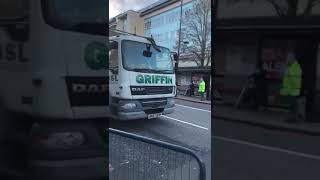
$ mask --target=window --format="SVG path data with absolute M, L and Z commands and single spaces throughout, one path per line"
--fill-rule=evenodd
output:
M 0 6 L 2 9 L 0 12 L 1 21 L 2 20 L 13 20 L 28 17 L 29 15 L 29 3 L 31 3 L 27 0 L 3 0 L 0 2 Z
M 139 42 L 125 40 L 123 41 L 122 42 L 122 55 L 123 67 L 128 70 L 140 72 L 150 72 L 169 73 L 173 73 L 172 61 L 170 56 L 170 52 L 169 49 L 163 47 L 159 47 L 161 51 L 157 51 L 151 46 L 150 51 L 151 49 L 152 55 L 153 56 L 149 57 L 143 56 L 143 52 L 146 48 L 147 44 Z
M 109 49 L 109 68 L 111 69 L 118 68 L 119 64 L 118 63 L 118 48 L 113 47 Z M 110 45 L 115 44 L 117 45 L 116 41 L 109 41 L 109 43 Z
M 167 32 L 165 32 L 165 40 L 168 40 L 169 38 L 169 33 Z
M 151 21 L 150 20 L 146 22 L 145 23 L 145 30 L 147 30 L 151 29 Z
M 127 19 L 126 17 L 123 21 L 123 31 L 127 32 L 128 30 L 128 24 Z
M 171 31 L 171 39 L 174 40 L 175 40 L 176 37 L 175 34 L 176 36 L 175 32 L 176 31 Z
M 59 29 L 78 32 L 82 32 L 90 34 L 96 34 L 105 35 L 107 34 L 105 29 L 106 23 L 107 10 L 105 8 L 107 4 L 106 0 L 93 0 L 89 1 L 85 0 L 67 0 L 69 1 L 61 0 L 41 0 L 42 9 L 43 17 L 47 24 Z

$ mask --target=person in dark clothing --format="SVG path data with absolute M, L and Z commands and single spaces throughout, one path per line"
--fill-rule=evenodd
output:
M 256 85 L 256 94 L 255 92 L 256 98 L 256 105 L 257 107 L 261 107 L 261 106 L 265 108 L 267 106 L 268 102 L 268 94 L 267 89 L 268 91 L 267 82 L 265 78 L 266 74 L 266 71 L 261 68 L 259 68 L 257 72 L 254 75 L 254 81 Z
M 259 66 L 255 72 L 250 75 L 249 74 L 248 81 L 249 81 L 248 86 L 249 86 L 245 98 L 246 101 L 251 103 L 251 104 L 254 109 L 258 109 L 260 107 L 266 107 L 268 103 L 267 83 L 265 77 L 265 71 L 261 68 Z
M 194 96 L 194 87 L 195 89 L 193 81 L 191 81 L 190 88 L 190 96 Z

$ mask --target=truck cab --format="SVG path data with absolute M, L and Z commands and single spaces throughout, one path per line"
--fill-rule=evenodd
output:
M 110 37 L 109 38 L 109 91 L 110 95 L 109 104 L 111 113 L 119 120 L 144 119 L 149 119 L 158 117 L 164 114 L 168 114 L 174 112 L 174 98 L 176 91 L 176 80 L 173 66 L 172 53 L 167 48 L 156 45 L 154 39 L 135 35 L 122 34 Z
M 107 107 L 108 103 L 107 52 L 107 32 L 105 28 L 107 12 L 106 7 L 107 1 L 95 0 L 89 3 L 84 0 L 79 1 L 49 0 L 14 0 L 12 1 L 6 1 L 1 8 L 6 9 L 10 9 L 11 12 L 2 11 L 3 15 L 0 20 L 0 46 L 1 50 L 0 77 L 0 81 L 2 85 L 0 88 L 0 97 L 5 106 L 9 111 L 23 113 L 42 119 L 47 118 L 69 120 L 95 118 L 103 118 L 108 116 Z

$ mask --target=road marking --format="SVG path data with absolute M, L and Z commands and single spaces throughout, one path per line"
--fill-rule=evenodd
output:
M 249 146 L 258 148 L 272 151 L 276 151 L 293 155 L 297 156 L 311 159 L 320 160 L 320 156 L 309 154 L 293 151 L 288 150 L 274 147 L 262 145 L 261 144 L 251 143 L 246 141 L 238 140 L 235 139 L 218 136 L 211 136 L 214 138 L 218 140 L 220 140 L 234 143 L 239 144 L 241 144 Z
M 178 122 L 190 125 L 201 129 L 208 130 L 210 130 L 208 128 L 204 127 L 194 124 L 187 122 L 174 118 L 168 116 L 162 115 L 162 117 L 164 117 Z
M 197 110 L 211 113 L 211 111 L 210 110 L 206 110 L 192 107 L 178 104 L 174 104 L 177 106 L 179 106 L 183 107 Z

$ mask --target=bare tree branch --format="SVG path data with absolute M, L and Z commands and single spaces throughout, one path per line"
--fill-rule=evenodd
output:
M 279 17 L 280 16 L 284 16 L 285 14 L 284 10 L 283 10 L 279 4 L 277 4 L 277 1 L 271 0 L 264 0 L 270 3 L 274 8 L 276 11 Z
M 209 20 L 210 10 L 211 12 L 210 5 L 210 0 L 194 0 L 194 5 L 189 14 L 183 19 L 182 24 L 183 28 L 181 32 L 181 43 L 186 41 L 190 43 L 184 47 L 185 53 L 190 53 L 193 57 L 191 61 L 196 62 L 198 66 L 204 66 L 208 65 L 207 60 L 208 62 L 207 56 L 208 58 L 209 47 L 208 43 L 211 39 L 211 35 L 209 31 L 211 26 L 211 22 Z M 179 47 L 177 42 L 175 48 Z

